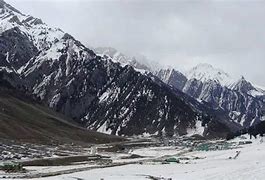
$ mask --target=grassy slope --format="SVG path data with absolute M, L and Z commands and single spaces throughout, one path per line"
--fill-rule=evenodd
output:
M 13 91 L 0 89 L 0 138 L 5 139 L 9 139 L 21 141 L 45 144 L 56 143 L 104 143 L 116 141 L 121 140 L 121 138 L 114 136 L 110 136 L 103 134 L 87 130 L 76 125 L 68 119 L 62 115 L 54 112 L 48 108 L 44 107 L 37 103 L 31 100 L 23 95 Z

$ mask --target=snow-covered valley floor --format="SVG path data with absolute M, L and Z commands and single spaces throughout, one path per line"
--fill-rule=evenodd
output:
M 76 179 L 81 180 L 142 180 L 150 179 L 171 180 L 179 180 L 208 179 L 241 180 L 245 179 L 247 180 L 264 179 L 265 175 L 265 143 L 262 138 L 252 139 L 253 140 L 237 138 L 228 142 L 222 142 L 224 148 L 220 147 L 220 141 L 212 142 L 211 146 L 205 146 L 197 147 L 192 149 L 184 147 L 169 146 L 155 147 L 145 147 L 132 149 L 128 152 L 127 156 L 131 154 L 144 156 L 133 159 L 121 158 L 127 155 L 125 153 L 108 153 L 108 155 L 112 156 L 113 163 L 129 163 L 126 165 L 103 168 L 97 168 L 79 172 L 48 177 L 37 179 L 44 180 L 72 180 Z M 165 159 L 173 159 L 173 162 L 166 162 Z M 28 167 L 28 170 L 34 170 L 34 167 Z M 177 158 L 180 162 L 174 162 Z M 253 143 L 249 144 L 251 140 Z M 48 167 L 51 169 L 55 167 Z M 39 166 L 37 169 L 41 169 Z M 47 171 L 47 166 L 45 170 Z

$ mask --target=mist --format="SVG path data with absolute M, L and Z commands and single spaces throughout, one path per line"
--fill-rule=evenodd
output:
M 265 1 L 193 1 L 149 0 L 145 1 L 135 0 L 127 0 L 123 1 L 119 0 L 99 1 L 79 0 L 5 0 L 25 14 L 29 14 L 40 18 L 46 23 L 53 26 L 58 27 L 71 34 L 83 43 L 89 47 L 110 46 L 130 55 L 139 54 L 145 55 L 152 60 L 157 61 L 161 64 L 172 66 L 183 71 L 188 69 L 200 63 L 209 63 L 235 76 L 243 75 L 249 80 L 261 86 L 265 86 L 264 70 L 265 64 L 265 54 L 264 50 L 265 42 L 265 25 L 262 21 L 265 16 Z

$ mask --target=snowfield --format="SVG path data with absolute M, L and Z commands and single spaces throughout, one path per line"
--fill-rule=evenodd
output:
M 265 143 L 262 138 L 260 138 L 253 140 L 238 138 L 237 139 L 230 141 L 240 145 L 230 149 L 224 150 L 202 151 L 193 151 L 181 154 L 179 154 L 179 149 L 176 149 L 175 157 L 173 152 L 174 148 L 167 147 L 145 148 L 134 150 L 131 152 L 140 155 L 147 155 L 150 157 L 166 157 L 164 156 L 181 158 L 180 163 L 170 163 L 166 164 L 156 161 L 142 161 L 142 163 L 134 164 L 130 164 L 122 166 L 102 168 L 57 176 L 52 177 L 40 178 L 40 180 L 71 180 L 75 179 L 84 180 L 137 180 L 155 179 L 156 178 L 162 180 L 194 180 L 192 179 L 210 180 L 214 179 L 223 180 L 260 180 L 264 179 L 265 173 Z M 244 142 L 248 142 L 252 140 L 252 144 L 243 144 Z

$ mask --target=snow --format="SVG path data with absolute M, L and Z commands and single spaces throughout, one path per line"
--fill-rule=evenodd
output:
M 112 130 L 111 132 L 111 129 L 108 129 L 107 131 L 108 125 L 107 127 L 107 122 L 105 121 L 103 125 L 100 126 L 97 130 L 97 132 L 100 132 L 106 134 L 111 134 Z
M 254 97 L 263 96 L 265 95 L 265 93 L 257 90 L 251 90 L 247 93 L 250 95 Z
M 51 81 L 52 75 L 46 76 L 44 75 L 43 81 L 39 84 L 36 86 L 34 86 L 33 90 L 33 94 L 40 94 L 40 98 L 43 99 L 44 99 L 44 98 L 46 94 L 46 89 L 42 87 L 46 87 Z
M 160 76 L 162 77 L 160 77 L 163 82 L 168 82 L 172 74 L 172 72 L 175 70 L 172 68 L 167 69 L 163 70 L 163 74 Z
M 234 86 L 239 82 L 241 82 L 242 78 L 233 77 L 229 74 L 220 69 L 216 68 L 209 64 L 200 64 L 185 73 L 186 77 L 189 79 L 195 79 L 199 80 L 203 82 L 211 81 L 215 81 L 219 83 L 223 86 L 225 86 L 229 88 L 229 89 L 233 89 Z M 247 93 L 250 95 L 254 97 L 260 96 L 264 96 L 265 94 L 265 88 L 257 85 L 253 85 L 256 89 L 251 90 Z
M 148 71 L 144 69 L 134 68 L 135 71 L 139 72 L 144 75 L 148 73 L 150 71 Z
M 105 59 L 111 59 L 113 62 L 120 63 L 121 66 L 123 67 L 127 65 L 130 65 L 131 59 L 131 58 L 126 56 L 120 52 L 113 48 L 109 47 L 98 47 L 100 48 L 96 48 L 95 51 L 97 54 L 98 55 L 102 57 L 105 57 Z
M 0 71 L 7 71 L 5 72 L 10 73 L 15 72 L 13 70 L 7 67 L 0 67 Z
M 61 55 L 61 53 L 59 53 L 59 50 L 63 49 L 65 45 L 64 46 L 63 41 L 59 41 L 59 42 L 52 44 L 52 45 L 48 50 L 44 52 L 46 54 L 42 57 L 45 58 L 49 58 L 54 60 L 58 59 Z
M 56 94 L 52 99 L 49 104 L 49 107 L 53 108 L 56 107 L 56 106 L 58 103 L 61 97 L 61 96 L 60 92 L 59 94 Z
M 10 63 L 9 58 L 9 52 L 7 52 L 6 55 L 6 60 L 9 64 Z
M 199 80 L 203 82 L 207 82 L 207 81 L 211 80 L 219 82 L 220 84 L 224 86 L 228 86 L 232 83 L 235 82 L 235 79 L 233 78 L 227 73 L 220 69 L 214 68 L 212 65 L 208 64 L 200 64 L 198 65 L 187 72 L 185 74 L 188 79 L 195 79 Z
M 221 85 L 233 90 L 238 84 L 242 82 L 242 78 L 245 80 L 244 77 L 238 78 L 237 77 L 233 77 L 227 73 L 220 69 L 216 68 L 209 64 L 200 64 L 185 73 L 185 74 L 188 79 L 196 79 L 202 81 L 202 82 L 215 81 L 221 84 Z M 265 91 L 263 87 L 257 85 L 253 85 L 254 88 L 256 88 L 251 90 L 247 93 L 250 95 L 254 97 L 264 96 L 265 95 Z
M 65 33 L 59 29 L 57 28 L 52 28 L 43 23 L 40 23 L 34 24 L 35 21 L 40 19 L 38 19 L 28 15 L 25 15 L 21 13 L 17 12 L 5 5 L 4 9 L 0 9 L 3 13 L 0 13 L 0 34 L 6 31 L 15 27 L 17 27 L 26 35 L 31 39 L 32 39 L 36 47 L 40 50 L 47 49 L 53 41 L 54 42 L 61 39 Z M 12 20 L 16 18 L 16 21 Z M 30 20 L 27 19 L 32 19 Z
M 101 103 L 107 100 L 110 96 L 111 92 L 108 90 L 104 92 L 99 98 L 99 103 Z
M 135 154 L 143 156 L 152 157 L 157 157 L 167 155 L 174 155 L 180 152 L 177 147 L 171 146 L 166 146 L 164 147 L 157 147 L 145 148 L 137 149 L 132 151 L 131 154 Z
M 167 164 L 153 163 L 135 164 L 99 169 L 97 169 L 52 177 L 42 178 L 38 178 L 41 180 L 45 180 L 76 179 L 80 178 L 86 180 L 94 179 L 117 180 L 146 180 L 148 176 L 171 178 L 174 180 L 191 180 L 195 179 L 200 180 L 220 180 L 224 179 L 229 180 L 239 179 L 242 180 L 257 179 L 264 180 L 265 160 L 264 162 L 265 152 L 264 150 L 265 144 L 262 139 L 253 140 L 253 144 L 245 145 L 240 148 L 236 149 L 221 150 L 215 151 L 195 151 L 185 154 L 186 157 L 195 158 L 192 160 L 188 160 L 187 163 L 175 163 Z M 151 148 L 147 148 L 137 151 L 143 155 L 148 155 L 155 156 L 163 154 L 174 154 L 177 150 L 175 151 L 171 148 L 164 147 L 155 151 Z M 239 156 L 235 159 L 232 158 L 239 152 L 240 152 Z M 235 142 L 240 141 L 240 139 L 236 139 Z
M 76 168 L 80 168 L 91 167 L 95 165 L 85 164 L 77 164 L 75 165 L 59 166 L 28 166 L 27 169 L 28 170 L 33 172 L 31 172 L 32 174 L 37 171 L 44 173 L 54 172 L 55 171 L 68 170 Z
M 25 15 L 22 14 L 14 11 L 10 9 L 10 8 L 5 5 L 3 6 L 6 6 L 2 9 L 0 8 L 1 11 L 0 16 L 0 35 L 3 32 L 16 26 L 16 23 L 12 22 L 10 22 L 10 18 L 11 20 L 14 16 L 18 18 L 19 20 L 20 18 L 20 21 L 25 19 Z M 13 16 L 10 16 L 11 15 Z
M 99 98 L 99 103 L 102 103 L 108 101 L 106 100 L 110 101 L 113 101 L 118 98 L 118 96 L 120 92 L 120 88 L 116 87 L 115 89 L 107 89 Z
M 265 87 L 258 85 L 255 84 L 254 87 L 259 91 L 265 92 Z
M 163 69 L 167 68 L 166 66 L 161 64 L 158 62 L 154 60 L 152 60 L 145 56 L 141 54 L 138 54 L 136 53 L 133 58 L 137 60 L 139 62 L 143 64 L 149 68 L 152 72 L 157 72 L 161 69 Z
M 196 134 L 200 135 L 204 135 L 203 134 L 205 127 L 202 126 L 202 122 L 200 121 L 196 121 L 195 128 L 188 128 L 187 131 L 187 136 L 191 136 Z
M 127 65 L 129 65 L 133 67 L 134 69 L 142 74 L 145 74 L 149 72 L 155 72 L 162 68 L 163 66 L 156 62 L 148 59 L 144 56 L 143 55 L 129 56 L 124 54 L 120 52 L 114 48 L 110 47 L 99 47 L 94 49 L 98 56 L 105 57 L 102 59 L 109 59 L 114 62 L 119 63 L 123 67 Z
M 231 111 L 229 115 L 233 120 L 237 118 L 241 115 L 241 112 L 237 111 L 232 111 L 232 113 Z

